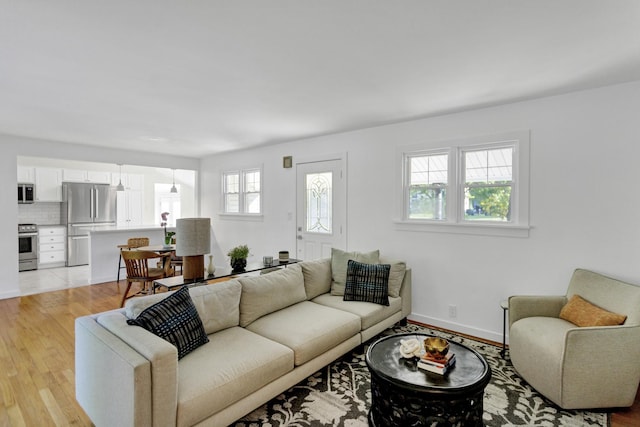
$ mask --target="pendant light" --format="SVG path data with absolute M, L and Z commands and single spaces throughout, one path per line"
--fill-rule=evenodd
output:
M 175 181 L 175 169 L 172 169 L 173 179 L 173 184 L 170 190 L 170 193 L 178 193 L 177 186 L 176 188 Z
M 119 168 L 119 175 L 120 175 L 119 179 L 119 183 L 116 188 L 116 191 L 120 192 L 125 191 L 125 189 L 123 185 L 121 180 L 122 176 L 122 164 L 118 164 Z

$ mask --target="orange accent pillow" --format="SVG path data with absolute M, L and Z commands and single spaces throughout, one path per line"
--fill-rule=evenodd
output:
M 560 318 L 568 321 L 580 327 L 597 326 L 609 326 L 620 325 L 624 323 L 627 317 L 626 315 L 622 315 L 611 312 L 594 305 L 578 295 L 573 295 L 565 306 L 561 309 Z

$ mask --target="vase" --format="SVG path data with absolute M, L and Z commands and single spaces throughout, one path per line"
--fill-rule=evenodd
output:
M 215 267 L 213 263 L 213 256 L 211 255 L 209 255 L 209 260 L 207 268 L 207 275 L 209 276 L 213 276 L 215 272 Z
M 164 240 L 165 244 L 166 245 L 170 245 L 171 243 L 171 238 L 172 237 L 168 236 L 167 237 L 166 236 Z
M 231 265 L 233 269 L 233 272 L 240 272 L 244 271 L 247 263 L 247 259 L 233 259 L 232 257 L 231 261 Z

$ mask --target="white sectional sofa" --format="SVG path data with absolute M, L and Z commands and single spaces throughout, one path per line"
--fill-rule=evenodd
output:
M 325 259 L 294 264 L 285 269 L 265 275 L 237 278 L 226 282 L 189 288 L 189 293 L 209 341 L 180 359 L 175 346 L 141 327 L 127 324 L 127 320 L 135 318 L 148 307 L 167 297 L 170 293 L 161 294 L 129 300 L 125 308 L 76 319 L 76 398 L 96 426 L 227 426 L 364 342 L 403 319 L 411 312 L 411 271 L 404 268 L 404 263 L 391 263 L 390 292 L 389 306 L 363 301 L 345 301 L 342 295 L 332 295 L 332 261 Z M 395 280 L 395 291 L 391 290 Z

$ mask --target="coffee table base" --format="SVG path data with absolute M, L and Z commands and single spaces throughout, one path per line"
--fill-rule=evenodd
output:
M 393 426 L 483 426 L 483 389 L 467 395 L 454 396 L 441 396 L 445 399 L 438 399 L 436 395 L 406 389 L 397 387 L 385 381 L 378 381 L 372 373 L 371 380 L 372 405 L 368 415 L 369 426 Z

